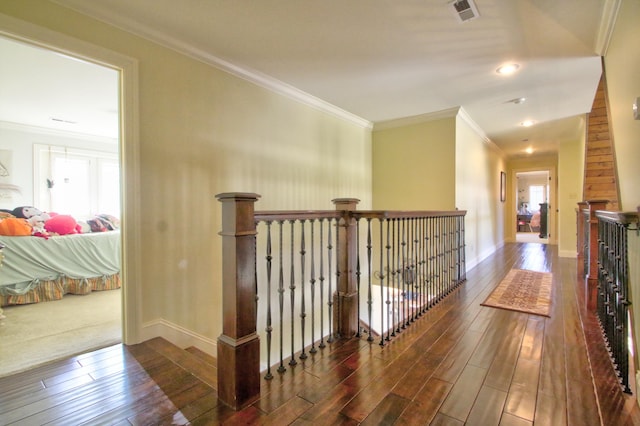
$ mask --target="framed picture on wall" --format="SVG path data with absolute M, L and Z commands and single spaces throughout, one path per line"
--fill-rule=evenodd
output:
M 500 201 L 503 202 L 506 200 L 506 174 L 503 170 L 500 173 Z

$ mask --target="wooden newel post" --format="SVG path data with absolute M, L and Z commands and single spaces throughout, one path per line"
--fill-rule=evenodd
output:
M 241 409 L 257 400 L 260 392 L 260 351 L 259 338 L 256 332 L 257 311 L 256 300 L 256 278 L 255 243 L 256 227 L 254 217 L 254 205 L 260 195 L 249 193 L 223 193 L 215 196 L 222 204 L 222 231 L 218 234 L 222 235 L 222 296 L 223 330 L 217 341 L 218 371 L 218 398 L 233 409 Z
M 335 333 L 342 338 L 350 338 L 356 335 L 358 328 L 358 305 L 356 274 L 357 266 L 357 230 L 356 221 L 347 212 L 355 211 L 360 200 L 352 198 L 341 198 L 332 200 L 335 206 L 336 210 L 344 212 L 338 224 L 339 228 L 337 247 L 337 269 L 338 273 L 337 284 L 337 290 L 334 296 L 334 321 Z
M 578 276 L 581 280 L 586 276 L 586 272 L 584 267 L 585 245 L 585 229 L 584 210 L 587 209 L 587 203 L 583 201 L 577 203 L 578 207 L 576 211 L 577 231 L 577 270 Z
M 599 251 L 598 242 L 598 220 L 595 214 L 596 210 L 605 210 L 608 200 L 588 200 L 587 203 L 589 211 L 589 219 L 586 225 L 589 226 L 589 240 L 587 243 L 589 246 L 589 258 L 586 267 L 587 267 L 585 285 L 587 308 L 593 311 L 597 310 L 598 264 L 598 255 Z

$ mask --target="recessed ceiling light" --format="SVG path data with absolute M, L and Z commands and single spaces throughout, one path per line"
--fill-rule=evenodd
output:
M 520 98 L 515 98 L 508 101 L 507 102 L 507 103 L 520 104 L 524 103 L 526 100 L 526 98 L 524 97 L 518 97 Z
M 508 75 L 512 74 L 518 70 L 519 66 L 519 64 L 511 63 L 513 64 L 506 64 L 501 66 L 496 69 L 496 72 L 501 75 Z
M 536 123 L 532 120 L 526 120 L 520 123 L 520 125 L 524 127 L 529 127 Z

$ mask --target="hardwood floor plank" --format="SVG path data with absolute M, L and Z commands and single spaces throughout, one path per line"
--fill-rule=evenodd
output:
M 470 425 L 498 425 L 504 409 L 507 393 L 484 385 L 480 390 L 470 412 L 465 424 Z
M 445 359 L 441 364 L 439 369 L 434 375 L 434 377 L 454 384 L 465 368 L 484 333 L 476 331 L 469 330 L 451 350 Z
M 536 406 L 534 422 L 537 424 L 542 424 L 552 426 L 562 426 L 567 424 L 567 419 L 566 414 L 567 410 L 566 403 L 564 398 L 558 398 L 540 393 L 539 392 Z
M 328 416 L 341 411 L 342 409 L 360 390 L 356 387 L 348 386 L 342 383 L 333 388 L 325 394 L 325 396 L 304 413 L 301 416 L 302 419 L 310 421 L 319 421 Z M 341 416 L 348 417 L 343 415 Z
M 497 353 L 488 371 L 486 381 L 486 385 L 504 391 L 508 391 L 512 380 L 513 374 L 515 370 L 521 342 L 524 335 L 524 327 L 512 331 L 510 338 L 505 341 L 505 345 Z
M 310 408 L 314 405 L 309 402 L 299 397 L 293 397 L 284 404 L 279 407 L 267 416 L 262 423 L 265 425 L 276 425 L 289 424 L 294 421 Z
M 389 425 L 393 424 L 402 413 L 410 401 L 408 399 L 402 398 L 392 393 L 387 395 L 369 415 L 365 419 L 360 425 L 366 426 Z
M 504 413 L 500 421 L 499 426 L 533 426 L 533 422 L 518 417 L 507 413 Z
M 462 371 L 459 379 L 455 383 L 449 394 L 440 408 L 439 412 L 448 416 L 464 422 L 467 418 L 482 386 L 488 370 L 469 365 Z
M 430 424 L 432 426 L 460 426 L 465 424 L 461 421 L 457 419 L 449 417 L 441 413 L 438 413 Z
M 301 390 L 298 394 L 298 396 L 314 404 L 321 400 L 339 384 L 352 374 L 353 374 L 354 370 L 348 366 L 340 364 L 335 368 L 319 378 L 317 385 L 312 387 L 307 387 Z

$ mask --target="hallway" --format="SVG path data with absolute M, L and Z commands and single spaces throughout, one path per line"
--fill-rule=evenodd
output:
M 598 330 L 583 332 L 581 316 L 593 328 L 593 318 L 585 314 L 577 280 L 575 259 L 558 258 L 555 245 L 513 243 L 507 244 L 468 273 L 466 282 L 382 349 L 378 344 L 356 339 L 336 342 L 270 381 L 263 381 L 260 401 L 237 413 L 217 403 L 214 389 L 183 369 L 165 360 L 159 363 L 158 342 L 111 349 L 78 357 L 77 366 L 73 359 L 0 380 L 0 423 L 42 424 L 42 418 L 55 423 L 76 424 L 82 419 L 88 423 L 149 424 L 181 423 L 204 424 L 268 424 L 463 425 L 640 425 L 635 397 L 623 394 L 616 382 Z M 553 272 L 552 309 L 550 318 L 479 306 L 512 267 Z M 84 375 L 91 376 L 91 382 L 79 379 Z M 601 397 L 594 392 L 594 382 Z

